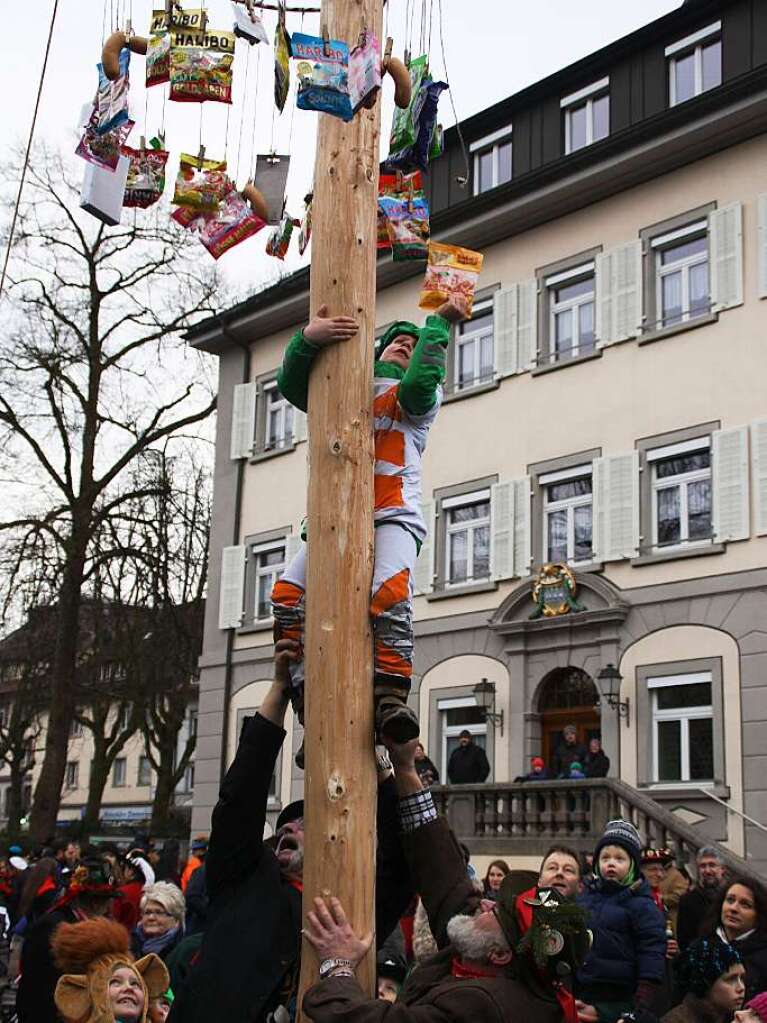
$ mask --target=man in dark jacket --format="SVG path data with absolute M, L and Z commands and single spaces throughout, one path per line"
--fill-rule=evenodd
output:
M 490 766 L 484 750 L 473 742 L 473 738 L 469 730 L 464 730 L 460 733 L 458 746 L 453 752 L 449 760 L 447 770 L 449 781 L 453 784 L 476 784 L 484 782 L 490 773 Z
M 117 887 L 109 862 L 94 850 L 87 851 L 82 860 L 71 875 L 72 879 L 65 895 L 26 932 L 21 955 L 21 978 L 17 994 L 16 1007 L 19 1023 L 58 1023 L 60 1018 L 54 1002 L 54 993 L 60 972 L 54 964 L 50 943 L 56 928 L 62 923 L 72 923 L 90 918 L 108 915 Z
M 569 778 L 571 766 L 575 762 L 583 764 L 587 756 L 587 751 L 585 746 L 577 741 L 577 727 L 573 724 L 569 724 L 564 727 L 561 741 L 552 758 L 551 767 L 553 778 Z
M 236 756 L 225 776 L 214 812 L 208 854 L 205 866 L 209 901 L 205 933 L 199 954 L 171 1009 L 170 1023 L 211 1023 L 219 1020 L 234 1023 L 261 1023 L 280 1006 L 292 1007 L 297 989 L 300 962 L 303 876 L 303 804 L 300 800 L 283 808 L 271 845 L 262 841 L 270 782 L 285 733 L 282 726 L 289 701 L 289 662 L 297 656 L 298 647 L 294 640 L 284 639 L 276 643 L 275 680 L 256 715 L 244 724 Z M 397 829 L 397 797 L 392 777 L 379 786 L 376 904 L 377 933 L 384 939 L 398 923 L 413 895 Z
M 546 967 L 537 968 L 529 954 L 517 947 L 527 928 L 542 928 L 543 894 L 525 903 L 520 915 L 519 900 L 532 893 L 516 894 L 511 874 L 503 882 L 496 903 L 481 900 L 467 876 L 461 850 L 445 819 L 438 818 L 430 793 L 424 791 L 413 764 L 411 744 L 391 748 L 400 800 L 400 816 L 404 842 L 416 886 L 421 894 L 440 951 L 422 962 L 407 980 L 395 1005 L 366 997 L 353 975 L 371 943 L 355 936 L 337 899 L 315 901 L 315 912 L 308 914 L 307 939 L 319 954 L 321 981 L 308 991 L 302 1007 L 313 1023 L 380 1023 L 386 1020 L 408 1023 L 504 1023 L 521 1020 L 531 1023 L 561 1023 L 563 1018 L 574 1020 L 575 1004 L 559 979 L 574 966 L 589 944 L 585 926 L 568 938 Z M 551 874 L 568 887 L 559 866 Z
M 716 900 L 725 877 L 725 867 L 717 850 L 713 847 L 703 847 L 696 853 L 697 883 L 682 896 L 679 902 L 676 936 L 681 950 L 685 949 L 696 937 L 701 936 L 701 928 Z

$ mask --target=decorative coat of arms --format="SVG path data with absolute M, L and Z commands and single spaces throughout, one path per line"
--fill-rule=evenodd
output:
M 574 574 L 566 564 L 547 564 L 543 565 L 532 591 L 532 598 L 536 605 L 536 609 L 530 616 L 531 621 L 543 617 L 554 617 L 585 609 L 575 598 L 577 586 Z

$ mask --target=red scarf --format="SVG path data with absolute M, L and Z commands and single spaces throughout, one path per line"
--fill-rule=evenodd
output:
M 578 1017 L 574 995 L 558 980 L 550 980 L 564 1017 L 565 1023 L 578 1023 Z M 537 898 L 537 889 L 534 887 L 518 896 L 515 905 L 516 913 L 523 933 L 527 932 L 533 921 L 533 907 L 526 901 Z
M 461 979 L 469 979 L 492 978 L 497 977 L 497 973 L 484 970 L 476 966 L 468 966 L 457 957 L 454 957 L 451 964 L 451 970 L 452 976 Z
M 304 886 L 302 881 L 297 879 L 288 879 L 288 884 L 301 894 L 303 894 L 303 890 Z

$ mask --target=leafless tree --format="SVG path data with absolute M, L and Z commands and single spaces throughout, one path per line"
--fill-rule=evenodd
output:
M 109 229 L 79 209 L 78 174 L 58 155 L 40 150 L 29 170 L 0 328 L 0 475 L 15 509 L 0 522 L 6 549 L 45 558 L 56 567 L 54 598 L 59 610 L 50 676 L 49 717 L 41 772 L 35 789 L 30 826 L 32 841 L 44 841 L 54 829 L 65 770 L 68 734 L 75 709 L 79 614 L 83 593 L 114 552 L 92 542 L 126 503 L 149 495 L 126 484 L 131 466 L 142 453 L 206 420 L 216 405 L 200 355 L 187 351 L 180 336 L 193 321 L 214 311 L 221 296 L 217 281 L 198 244 L 169 221 L 162 207 L 124 216 L 127 225 Z M 16 574 L 5 581 L 9 590 L 23 584 L 26 560 L 19 555 Z

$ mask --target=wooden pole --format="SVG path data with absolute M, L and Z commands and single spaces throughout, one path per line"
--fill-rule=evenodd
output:
M 363 934 L 374 928 L 376 777 L 373 744 L 372 640 L 369 611 L 373 558 L 373 490 L 372 371 L 375 322 L 377 209 L 380 120 L 380 99 L 372 111 L 361 110 L 350 123 L 320 114 L 314 184 L 311 286 L 311 314 L 326 303 L 331 315 L 351 315 L 361 323 L 358 335 L 350 341 L 333 345 L 319 353 L 311 374 L 308 405 L 309 429 L 308 555 L 305 646 L 306 698 L 304 915 L 317 895 L 340 897 L 354 930 Z M 323 0 L 321 22 L 331 37 L 355 45 L 364 27 L 382 37 L 382 0 Z M 306 941 L 303 948 L 299 1004 L 306 989 L 317 980 L 317 958 Z M 374 995 L 375 957 L 371 952 L 356 973 L 365 990 Z

